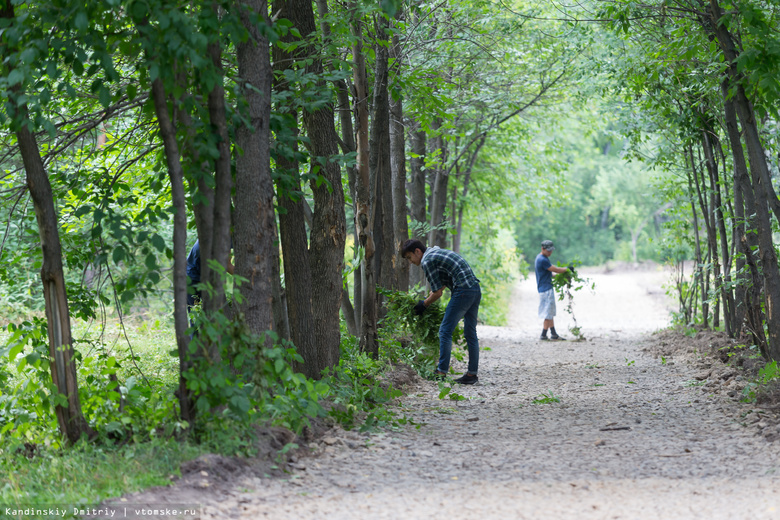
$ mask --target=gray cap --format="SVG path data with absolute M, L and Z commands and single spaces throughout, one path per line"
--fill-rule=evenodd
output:
M 541 246 L 542 248 L 549 251 L 553 251 L 555 248 L 552 241 L 550 240 L 546 240 L 542 241 Z

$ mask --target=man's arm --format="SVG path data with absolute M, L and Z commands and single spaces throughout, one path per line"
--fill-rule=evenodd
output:
M 431 292 L 428 296 L 424 301 L 425 308 L 429 306 L 436 301 L 441 298 L 444 289 L 443 287 L 438 290 L 439 291 Z
M 551 265 L 547 270 L 554 273 L 559 274 L 567 272 L 569 270 L 566 268 L 562 268 L 557 266 Z

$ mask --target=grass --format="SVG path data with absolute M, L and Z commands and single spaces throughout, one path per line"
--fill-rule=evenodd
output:
M 104 439 L 91 443 L 84 441 L 62 448 L 58 431 L 45 431 L 46 425 L 56 427 L 54 423 L 41 422 L 29 438 L 16 439 L 6 436 L 0 441 L 0 504 L 89 506 L 108 498 L 149 487 L 170 484 L 172 475 L 178 475 L 180 464 L 208 451 L 212 446 L 196 445 L 171 438 L 157 438 L 154 434 L 140 442 L 131 442 L 118 447 Z M 158 320 L 129 324 L 123 330 L 116 321 L 109 321 L 103 331 L 97 324 L 73 321 L 73 334 L 75 347 L 84 359 L 96 358 L 100 355 L 114 356 L 121 367 L 116 373 L 121 385 L 134 376 L 138 385 L 150 384 L 156 393 L 171 393 L 178 381 L 178 359 L 169 353 L 175 346 L 175 335 L 171 324 Z M 10 377 L 10 384 L 21 379 L 13 363 L 2 367 Z M 86 416 L 89 422 L 98 420 L 99 409 Z M 80 370 L 79 385 L 85 387 L 84 373 Z M 88 403 L 82 403 L 87 415 Z
M 551 390 L 547 394 L 543 393 L 533 399 L 533 404 L 543 404 L 560 403 L 560 397 L 555 395 Z
M 144 443 L 127 445 L 115 448 L 82 442 L 72 447 L 62 450 L 42 448 L 31 459 L 19 452 L 3 452 L 0 457 L 0 503 L 7 505 L 85 506 L 95 504 L 105 499 L 140 490 L 152 486 L 162 486 L 170 484 L 172 475 L 178 476 L 180 464 L 205 452 L 203 448 L 171 439 L 159 439 Z

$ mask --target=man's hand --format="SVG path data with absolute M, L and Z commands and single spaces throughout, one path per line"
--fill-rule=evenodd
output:
M 574 265 L 571 264 L 567 266 L 567 268 L 572 274 L 576 276 L 576 273 Z
M 423 314 L 425 312 L 426 308 L 424 301 L 425 300 L 419 300 L 417 304 L 416 304 L 414 308 L 414 312 L 419 316 Z

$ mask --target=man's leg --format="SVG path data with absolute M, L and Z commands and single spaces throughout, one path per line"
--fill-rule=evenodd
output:
M 452 335 L 457 324 L 464 316 L 469 307 L 470 299 L 465 296 L 462 290 L 456 290 L 452 292 L 450 301 L 447 306 L 444 317 L 439 329 L 440 347 L 440 357 L 437 369 L 442 372 L 447 373 L 449 369 L 451 356 L 452 340 Z
M 478 318 L 478 311 L 481 299 L 481 290 L 479 286 L 476 286 L 476 290 L 471 305 L 468 309 L 464 317 L 464 335 L 467 343 L 469 358 L 467 374 L 476 375 L 478 371 L 479 355 L 479 343 L 476 329 Z

